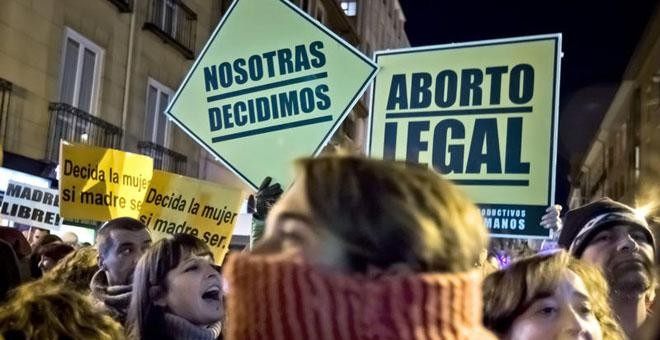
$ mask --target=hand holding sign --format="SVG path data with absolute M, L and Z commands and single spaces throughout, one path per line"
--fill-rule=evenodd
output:
M 250 195 L 248 202 L 248 212 L 252 213 L 254 217 L 260 220 L 264 220 L 273 204 L 278 200 L 283 191 L 279 183 L 277 183 L 270 185 L 272 178 L 267 176 L 262 182 L 258 190 L 255 195 Z
M 560 231 L 563 225 L 561 220 L 560 215 L 562 209 L 561 205 L 552 205 L 545 210 L 546 214 L 543 215 L 540 223 L 542 227 L 552 230 L 556 232 Z

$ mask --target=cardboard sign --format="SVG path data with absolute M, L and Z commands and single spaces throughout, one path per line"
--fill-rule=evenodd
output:
M 357 50 L 287 0 L 236 0 L 232 5 L 210 38 L 166 110 L 167 114 L 185 131 L 254 189 L 266 175 L 285 186 L 290 180 L 290 164 L 293 159 L 318 154 L 347 115 L 375 74 L 376 66 Z
M 545 209 L 554 202 L 558 91 L 561 45 L 561 34 L 547 35 L 376 52 L 376 60 L 381 69 L 373 85 L 371 112 L 369 152 L 372 157 L 428 164 L 458 185 L 479 205 L 492 236 L 536 238 L 548 237 L 548 231 L 538 224 Z
M 116 150 L 85 145 L 62 142 L 60 146 L 60 215 L 66 218 L 85 219 L 100 221 L 105 221 L 118 217 L 130 217 L 137 218 L 139 213 L 141 204 L 149 186 L 153 171 L 153 161 L 150 157 Z
M 237 189 L 229 189 L 210 182 L 203 181 L 162 171 L 155 170 L 148 190 L 141 207 L 139 219 L 148 227 L 154 241 L 173 234 L 186 233 L 193 235 L 206 243 L 213 252 L 216 263 L 221 263 L 228 249 L 233 231 L 238 218 L 242 201 L 242 192 Z
M 59 195 L 57 190 L 44 188 L 9 180 L 0 208 L 0 217 L 21 223 L 44 229 L 53 230 L 58 230 L 60 225 L 59 204 Z

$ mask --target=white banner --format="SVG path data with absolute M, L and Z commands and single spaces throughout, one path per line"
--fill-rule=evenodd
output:
M 58 230 L 60 225 L 59 204 L 59 194 L 57 190 L 44 188 L 31 185 L 10 180 L 0 207 L 0 216 L 7 219 L 20 223 L 51 230 Z

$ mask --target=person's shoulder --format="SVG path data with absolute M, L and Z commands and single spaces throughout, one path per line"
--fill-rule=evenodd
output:
M 93 289 L 88 296 L 94 308 L 99 313 L 105 314 L 109 316 L 115 320 L 123 325 L 125 320 L 125 314 L 120 311 L 112 306 L 105 303 L 105 301 L 94 294 Z
M 498 338 L 491 332 L 487 329 L 480 326 L 476 328 L 468 330 L 462 334 L 465 336 L 460 338 L 468 339 L 491 340 L 497 340 Z

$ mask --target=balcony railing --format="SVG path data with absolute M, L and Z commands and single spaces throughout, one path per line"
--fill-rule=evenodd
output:
M 187 157 L 181 154 L 157 144 L 147 141 L 140 141 L 138 144 L 138 152 L 154 159 L 154 168 L 183 175 L 186 175 L 186 169 Z
M 171 44 L 183 54 L 187 59 L 194 59 L 194 49 L 197 15 L 180 0 L 149 0 L 149 4 L 147 18 L 143 27 L 153 32 L 164 40 L 164 42 Z
M 133 0 L 108 0 L 111 2 L 117 7 L 120 12 L 125 13 L 131 12 L 133 8 Z
M 54 163 L 59 162 L 59 148 L 60 140 L 97 146 L 111 148 L 119 148 L 122 136 L 122 129 L 107 122 L 84 111 L 65 103 L 50 103 L 49 110 L 51 115 L 47 154 L 46 159 Z

